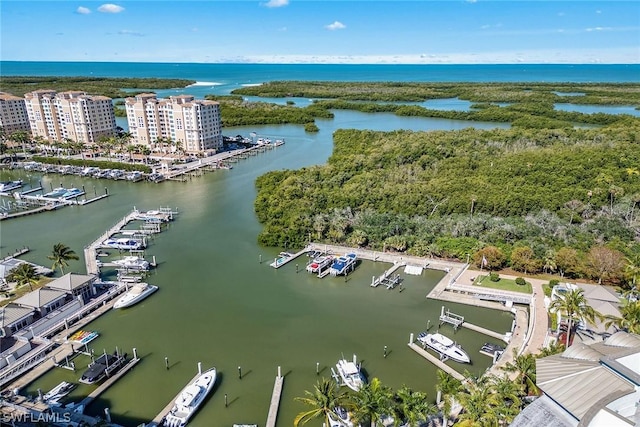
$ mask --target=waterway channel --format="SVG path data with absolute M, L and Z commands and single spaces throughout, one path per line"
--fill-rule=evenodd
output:
M 23 171 L 2 171 L 3 179 L 21 179 L 34 185 L 41 181 L 43 186 L 84 187 L 90 195 L 108 188 L 110 197 L 90 205 L 66 207 L 59 210 L 2 222 L 0 232 L 0 252 L 5 253 L 26 245 L 33 249 L 24 258 L 48 266 L 47 256 L 54 244 L 62 241 L 82 257 L 84 247 L 135 207 L 145 210 L 167 205 L 181 212 L 168 229 L 151 240 L 146 257 L 155 256 L 159 264 L 148 280 L 161 289 L 143 302 L 127 310 L 112 311 L 88 325 L 101 336 L 90 345 L 97 353 L 117 347 L 129 353 L 134 346 L 143 360 L 87 409 L 89 413 L 100 414 L 109 406 L 113 421 L 130 427 L 151 420 L 196 373 L 198 361 L 205 367 L 217 366 L 220 376 L 214 393 L 191 422 L 193 426 L 229 426 L 235 423 L 254 423 L 264 427 L 278 365 L 286 376 L 277 426 L 290 426 L 296 414 L 306 408 L 293 400 L 312 388 L 319 377 L 327 376 L 339 357 L 356 354 L 369 378 L 376 377 L 395 389 L 405 384 L 435 397 L 436 368 L 408 348 L 409 333 L 425 331 L 428 321 L 434 330 L 442 304 L 424 298 L 433 285 L 443 276 L 443 272 L 427 270 L 420 276 L 405 276 L 404 291 L 370 288 L 371 276 L 380 274 L 390 265 L 365 261 L 347 278 L 318 278 L 303 272 L 297 273 L 295 261 L 276 271 L 267 264 L 282 248 L 264 248 L 255 243 L 260 227 L 253 210 L 256 177 L 270 170 L 302 167 L 325 163 L 332 150 L 331 134 L 338 128 L 387 129 L 456 129 L 470 126 L 492 128 L 498 125 L 433 119 L 401 118 L 388 114 L 371 115 L 355 112 L 336 112 L 335 120 L 319 120 L 320 133 L 306 134 L 300 126 L 257 126 L 224 130 L 226 135 L 254 133 L 287 140 L 284 146 L 236 163 L 232 170 L 218 170 L 186 182 L 140 183 L 88 179 L 72 176 L 29 174 Z M 485 341 L 496 341 L 465 329 L 456 332 L 448 325 L 440 330 L 462 344 L 474 362 L 469 367 L 450 362 L 451 366 L 480 375 L 489 365 L 491 359 L 477 352 Z M 513 316 L 507 313 L 447 303 L 449 310 L 465 316 L 471 322 L 502 333 L 510 329 Z M 38 388 L 47 391 L 63 380 L 76 382 L 81 373 L 56 368 L 25 388 L 22 393 L 35 395 Z M 70 397 L 77 402 L 93 388 L 79 386 Z M 85 273 L 83 260 L 71 262 L 70 271 Z M 307 258 L 299 258 L 300 271 Z

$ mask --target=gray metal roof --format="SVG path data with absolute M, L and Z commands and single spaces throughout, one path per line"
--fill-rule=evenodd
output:
M 510 427 L 573 427 L 577 425 L 577 421 L 569 416 L 550 399 L 543 395 L 526 407 L 517 416 L 510 425 Z
M 93 275 L 85 275 L 70 273 L 68 273 L 63 276 L 54 280 L 45 286 L 52 289 L 57 289 L 69 292 L 75 289 L 84 286 L 96 277 Z
M 32 307 L 38 309 L 50 303 L 67 295 L 67 292 L 56 289 L 40 288 L 28 293 L 14 301 L 14 303 L 23 306 Z
M 12 303 L 8 304 L 0 309 L 0 326 L 5 327 L 10 325 L 24 318 L 33 313 L 34 313 L 34 309 L 25 307 L 21 307 Z
M 555 355 L 536 360 L 536 384 L 555 402 L 576 418 L 587 423 L 603 408 L 608 404 L 635 391 L 634 385 L 630 380 L 640 379 L 640 371 L 636 363 L 622 363 L 624 359 L 640 353 L 640 336 L 619 331 L 604 341 L 590 345 L 576 343 L 560 355 Z

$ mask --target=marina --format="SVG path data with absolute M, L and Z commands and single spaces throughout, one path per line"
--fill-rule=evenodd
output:
M 348 334 L 363 338 L 355 341 L 353 351 L 363 356 L 386 384 L 397 387 L 404 383 L 417 387 L 435 380 L 435 371 L 424 370 L 420 359 L 399 350 L 405 342 L 396 332 L 410 323 L 424 322 L 424 310 L 413 310 L 411 301 L 421 300 L 444 273 L 436 269 L 426 270 L 419 276 L 404 278 L 402 293 L 363 293 L 369 286 L 372 276 L 379 277 L 397 261 L 397 256 L 371 251 L 372 256 L 366 259 L 368 252 L 357 249 L 358 268 L 349 273 L 349 283 L 327 276 L 324 280 L 329 286 L 316 287 L 317 276 L 289 274 L 297 261 L 287 261 L 282 274 L 271 277 L 258 262 L 239 263 L 247 253 L 274 260 L 279 252 L 244 243 L 254 239 L 256 226 L 244 223 L 254 224 L 251 214 L 252 193 L 245 191 L 255 178 L 242 175 L 260 164 L 259 158 L 250 158 L 234 166 L 234 174 L 208 174 L 190 183 L 192 192 L 181 191 L 184 183 L 168 181 L 159 186 L 145 185 L 145 200 L 152 200 L 155 205 L 190 206 L 180 222 L 180 233 L 167 233 L 152 242 L 154 254 L 163 260 L 161 274 L 154 274 L 153 283 L 163 288 L 140 310 L 127 310 L 127 316 L 111 315 L 96 317 L 90 329 L 102 333 L 91 345 L 113 349 L 114 344 L 130 348 L 135 346 L 134 336 L 153 336 L 153 331 L 161 330 L 180 338 L 183 333 L 163 314 L 173 309 L 176 300 L 190 296 L 191 312 L 181 314 L 189 324 L 188 337 L 213 336 L 217 344 L 179 338 L 179 343 L 168 348 L 151 337 L 148 357 L 131 372 L 135 381 L 118 382 L 104 392 L 114 421 L 127 425 L 137 425 L 150 419 L 171 399 L 161 385 L 167 382 L 179 384 L 192 375 L 188 368 L 194 356 L 206 357 L 202 347 L 215 354 L 221 372 L 232 372 L 241 364 L 249 374 L 240 381 L 226 376 L 221 392 L 212 394 L 209 403 L 200 409 L 197 421 L 230 424 L 239 421 L 262 425 L 274 387 L 271 367 L 281 361 L 291 362 L 287 388 L 292 395 L 300 395 L 316 381 L 316 360 L 325 366 L 335 366 L 335 350 L 343 347 L 345 314 L 351 325 Z M 141 205 L 139 185 L 131 186 L 124 180 L 110 183 L 110 194 L 118 194 L 118 201 L 90 205 L 80 211 L 65 209 L 65 218 L 55 211 L 43 218 L 56 225 L 43 231 L 39 223 L 28 224 L 34 234 L 44 232 L 52 239 L 64 242 L 72 247 L 82 247 L 93 241 L 103 242 L 116 234 L 105 235 L 105 224 L 114 224 L 114 218 L 125 218 L 131 211 L 131 206 Z M 304 322 L 292 330 L 285 317 L 266 320 L 264 328 L 249 327 L 236 317 L 237 304 L 233 301 L 244 301 L 246 319 L 264 319 L 265 301 L 270 301 L 268 309 L 294 317 L 321 316 L 324 324 L 316 326 L 326 338 L 321 344 L 307 335 L 309 326 Z M 24 393 L 32 393 L 35 388 L 49 389 L 60 383 L 67 370 L 59 369 L 26 386 Z M 191 319 L 198 310 L 208 310 L 203 302 L 222 299 L 231 303 L 217 308 L 206 328 Z M 300 411 L 300 406 L 283 397 L 278 408 L 277 424 L 287 423 Z M 82 222 L 89 214 L 92 218 L 92 231 L 71 236 L 60 232 L 70 225 Z M 384 314 L 389 311 L 388 298 L 393 298 L 394 305 L 407 306 L 400 320 L 389 316 L 370 316 L 371 310 Z M 290 144 L 288 137 L 286 148 L 278 153 L 278 159 L 289 166 L 291 159 L 287 153 L 305 146 Z M 380 354 L 384 345 L 397 349 L 390 354 L 393 363 L 377 361 L 373 354 Z M 84 412 L 95 415 L 103 415 L 102 398 L 93 402 Z M 511 316 L 491 318 L 491 322 L 511 324 Z M 130 402 L 143 393 L 146 400 L 132 408 Z M 84 257 L 90 266 L 99 251 L 116 251 L 95 248 L 95 255 Z M 349 253 L 344 248 L 328 246 L 332 254 Z M 233 336 L 253 336 L 247 343 L 238 342 Z M 224 410 L 223 394 L 230 395 L 230 405 Z M 251 355 L 256 344 L 265 350 L 259 355 Z M 165 370 L 164 356 L 175 362 Z M 46 254 L 48 243 L 32 259 Z M 113 229 L 122 232 L 132 227 L 122 225 Z M 219 191 L 218 181 L 225 181 L 225 191 Z M 278 335 L 277 330 L 290 331 L 285 338 Z M 294 336 L 297 346 L 284 345 Z M 215 264 L 215 275 L 204 269 Z M 309 296 L 302 301 L 297 296 L 301 291 Z M 254 408 L 248 401 L 265 402 Z M 479 371 L 490 364 L 474 364 Z M 112 256 L 99 258 L 108 264 Z M 308 148 L 318 149 L 318 145 L 308 144 Z M 300 268 L 305 272 L 306 258 Z M 316 248 L 325 252 L 323 243 Z M 174 256 L 178 247 L 182 256 Z M 437 268 L 437 260 L 428 262 Z M 398 362 L 407 369 L 398 369 Z
M 277 375 L 275 379 L 270 403 L 267 418 L 265 425 L 267 427 L 275 427 L 276 424 L 283 386 L 284 378 L 281 373 L 281 367 L 278 367 L 278 371 Z

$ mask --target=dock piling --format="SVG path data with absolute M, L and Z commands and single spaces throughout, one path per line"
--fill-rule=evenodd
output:
M 200 362 L 198 362 L 198 375 L 202 375 L 202 363 Z
M 228 407 L 228 397 L 226 393 L 225 392 L 224 399 L 225 408 Z
M 386 358 L 387 356 L 387 347 L 385 344 L 383 352 L 383 357 Z
M 239 379 L 242 379 L 242 373 L 241 366 L 238 366 L 238 375 Z
M 134 359 L 138 359 L 137 354 L 137 348 L 133 348 L 133 353 Z
M 408 344 L 410 344 L 414 342 L 414 334 L 412 333 L 410 333 L 410 339 Z
M 165 366 L 168 371 L 169 368 L 169 362 L 168 357 L 166 357 L 164 358 L 165 362 Z
M 316 375 L 319 375 L 319 362 L 316 362 Z

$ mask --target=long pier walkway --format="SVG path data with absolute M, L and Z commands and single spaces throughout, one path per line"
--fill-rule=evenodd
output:
M 84 250 L 85 259 L 87 274 L 99 274 L 99 269 L 97 263 L 97 249 L 103 242 L 114 234 L 118 232 L 136 217 L 137 211 L 134 209 L 133 211 L 124 217 L 88 246 Z
M 309 251 L 309 247 L 307 247 L 289 256 L 280 256 L 275 259 L 270 265 L 272 267 L 277 269 L 290 262 L 307 252 Z
M 146 427 L 150 427 L 159 426 L 162 422 L 165 417 L 170 411 L 174 405 L 175 399 L 177 398 L 173 398 L 157 415 Z M 187 384 L 193 383 L 201 374 L 201 369 L 199 366 L 199 371 Z M 178 393 L 179 393 L 183 390 L 181 389 Z
M 450 367 L 440 360 L 434 356 L 429 353 L 418 345 L 413 342 L 409 342 L 408 345 L 411 349 L 418 353 L 421 356 L 428 360 L 432 363 L 438 368 L 442 370 L 453 377 L 461 381 L 465 381 L 465 377 L 454 369 Z M 413 333 L 411 336 L 413 340 Z
M 403 266 L 406 266 L 406 263 L 402 262 L 396 262 L 392 267 L 385 271 L 382 275 L 377 278 L 372 278 L 371 288 L 372 287 L 376 287 L 381 284 L 385 284 L 386 286 L 386 283 L 391 276 L 395 271 Z
M 275 427 L 276 423 L 279 406 L 283 385 L 284 378 L 281 374 L 281 369 L 282 368 L 278 367 L 278 373 L 275 379 L 269 411 L 266 423 L 266 427 Z

